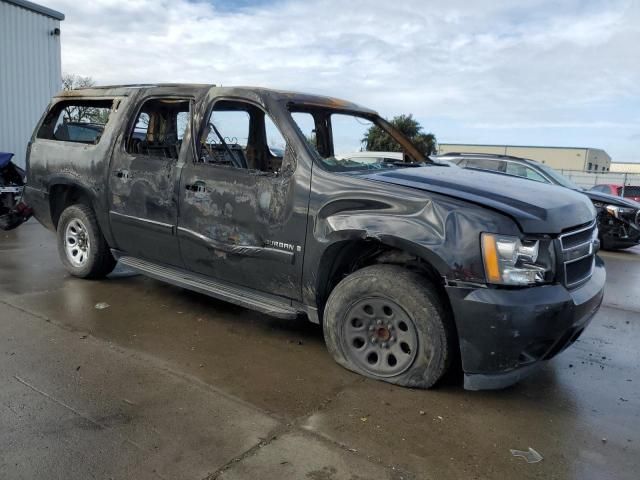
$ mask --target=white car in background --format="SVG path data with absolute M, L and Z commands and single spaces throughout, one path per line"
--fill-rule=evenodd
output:
M 404 156 L 403 152 L 368 151 L 362 151 L 356 152 L 335 155 L 337 160 L 353 160 L 359 163 L 370 164 L 378 164 L 404 162 Z M 429 157 L 433 162 L 439 165 L 445 165 L 453 167 L 457 167 L 455 164 L 447 160 L 434 157 Z
M 355 152 L 336 155 L 336 158 L 343 160 L 356 160 L 360 163 L 372 164 L 379 163 L 387 163 L 402 162 L 404 156 L 403 152 L 392 152 L 370 151 L 362 151 L 360 152 Z

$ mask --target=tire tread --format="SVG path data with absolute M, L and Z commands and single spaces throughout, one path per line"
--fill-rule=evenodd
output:
M 326 304 L 323 322 L 325 340 L 328 349 L 338 363 L 348 369 L 369 377 L 408 387 L 428 389 L 432 387 L 442 378 L 449 368 L 454 357 L 455 341 L 455 328 L 444 307 L 439 294 L 432 283 L 426 278 L 418 273 L 397 265 L 380 264 L 366 267 L 353 273 L 341 281 L 332 291 Z M 407 371 L 394 377 L 382 378 L 370 374 L 351 364 L 342 351 L 340 339 L 340 316 L 346 312 L 350 297 L 367 288 L 380 288 L 381 283 L 391 299 L 395 295 L 402 297 L 411 305 L 402 305 L 407 310 L 424 313 L 424 319 L 413 320 L 421 333 L 421 341 L 436 341 L 433 357 L 428 359 L 421 345 L 420 353 L 413 364 Z M 426 335 L 428 329 L 431 335 Z

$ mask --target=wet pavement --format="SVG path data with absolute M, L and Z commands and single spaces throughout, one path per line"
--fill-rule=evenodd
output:
M 54 235 L 33 222 L 0 236 L 0 478 L 137 478 L 216 478 L 403 479 L 514 478 L 575 479 L 637 479 L 640 460 L 640 250 L 602 254 L 609 274 L 603 307 L 579 341 L 531 377 L 513 388 L 497 392 L 465 392 L 455 375 L 432 391 L 409 390 L 365 379 L 336 366 L 325 350 L 320 328 L 307 322 L 276 319 L 121 270 L 104 281 L 84 281 L 68 276 L 58 260 Z M 531 464 L 512 456 L 509 449 L 527 450 L 530 446 L 543 456 L 542 462 Z

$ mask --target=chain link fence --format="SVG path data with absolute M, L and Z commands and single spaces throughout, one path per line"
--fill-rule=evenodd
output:
M 632 189 L 634 191 L 640 190 L 640 173 L 626 173 L 604 172 L 600 173 L 570 170 L 566 170 L 556 169 L 563 175 L 571 180 L 580 187 L 588 189 L 596 185 L 607 184 L 612 184 L 620 186 L 625 189 L 627 194 L 631 193 Z M 627 189 L 627 187 L 636 187 L 632 188 Z M 625 194 L 620 193 L 621 196 Z

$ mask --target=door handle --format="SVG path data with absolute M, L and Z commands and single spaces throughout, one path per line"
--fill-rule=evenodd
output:
M 115 176 L 118 178 L 125 179 L 123 180 L 129 179 L 133 176 L 126 170 L 119 170 L 115 172 Z

